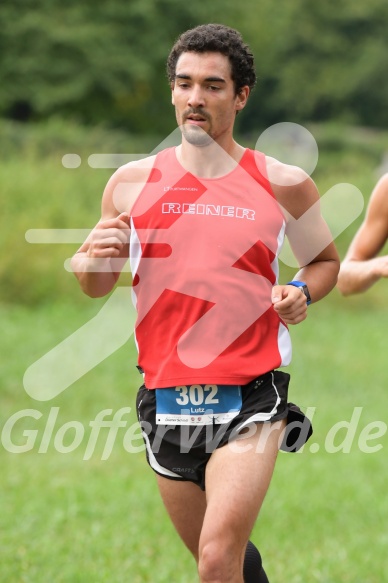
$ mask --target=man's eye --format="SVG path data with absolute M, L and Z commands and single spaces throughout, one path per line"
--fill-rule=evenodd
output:
M 221 88 L 219 86 L 215 86 L 211 85 L 210 87 L 209 85 L 209 89 L 212 91 L 217 91 Z

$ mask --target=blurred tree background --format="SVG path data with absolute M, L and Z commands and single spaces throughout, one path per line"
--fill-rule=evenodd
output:
M 313 3 L 306 0 L 213 0 L 209 2 L 186 3 L 181 0 L 107 0 L 98 4 L 91 0 L 2 0 L 0 7 L 0 146 L 1 218 L 0 243 L 5 251 L 0 259 L 0 278 L 6 283 L 0 287 L 0 301 L 31 305 L 56 298 L 79 300 L 80 294 L 75 280 L 63 268 L 63 261 L 76 250 L 77 245 L 32 245 L 25 242 L 25 233 L 30 228 L 90 228 L 98 220 L 102 189 L 113 170 L 95 170 L 87 165 L 87 156 L 95 152 L 138 153 L 152 151 L 176 126 L 165 69 L 166 58 L 173 43 L 181 32 L 204 22 L 220 22 L 239 29 L 255 54 L 258 83 L 245 109 L 237 119 L 237 131 L 244 144 L 254 147 L 260 133 L 275 122 L 298 122 L 311 130 L 319 146 L 320 162 L 313 176 L 322 193 L 337 182 L 354 182 L 367 197 L 383 164 L 388 134 L 388 59 L 387 42 L 388 4 L 386 0 L 329 0 Z M 71 151 L 82 157 L 82 166 L 71 170 L 62 166 L 62 156 Z M 359 223 L 355 222 L 338 242 L 342 254 Z
M 51 116 L 58 116 L 85 124 L 105 124 L 132 132 L 163 134 L 173 127 L 164 63 L 173 41 L 183 30 L 207 21 L 220 21 L 241 30 L 256 56 L 259 87 L 240 122 L 242 129 L 264 126 L 287 118 L 297 122 L 339 120 L 361 125 L 387 127 L 388 62 L 387 39 L 388 3 L 384 0 L 330 0 L 314 3 L 304 0 L 247 0 L 237 3 L 230 0 L 214 0 L 210 3 L 186 3 L 179 0 L 110 0 L 97 4 L 91 0 L 63 2 L 59 0 L 2 0 L 0 8 L 0 116 L 26 122 L 44 120 Z

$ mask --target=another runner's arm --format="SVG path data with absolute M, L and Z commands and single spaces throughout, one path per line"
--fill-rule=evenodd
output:
M 312 302 L 316 302 L 326 296 L 336 285 L 339 268 L 339 258 L 328 227 L 321 214 L 320 210 L 319 193 L 313 181 L 305 172 L 298 168 L 282 164 L 274 160 L 267 167 L 273 191 L 279 203 L 286 218 L 286 233 L 291 247 L 300 267 L 293 279 L 307 283 Z M 296 324 L 307 317 L 307 305 L 306 298 L 300 288 L 288 285 L 274 286 L 273 295 L 274 308 L 287 324 Z
M 338 280 L 338 288 L 344 296 L 365 291 L 380 279 L 388 276 L 388 255 L 377 256 L 388 239 L 388 173 L 380 179 L 372 193 L 364 221 L 356 234 L 342 263 Z

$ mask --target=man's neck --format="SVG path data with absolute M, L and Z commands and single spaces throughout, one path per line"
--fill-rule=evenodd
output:
M 228 147 L 224 148 L 213 140 L 209 145 L 200 147 L 190 144 L 183 137 L 181 145 L 176 148 L 176 152 L 177 158 L 180 163 L 187 171 L 200 178 L 217 178 L 225 175 L 231 172 L 239 163 L 246 149 L 233 140 Z

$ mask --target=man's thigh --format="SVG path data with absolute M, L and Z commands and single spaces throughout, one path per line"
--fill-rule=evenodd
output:
M 159 490 L 165 506 L 173 524 L 176 530 L 187 547 L 198 561 L 198 555 L 199 541 L 206 510 L 206 494 L 199 486 L 191 482 L 185 481 L 170 480 L 159 475 L 157 478 Z
M 256 424 L 249 427 L 246 433 L 228 443 L 213 452 L 206 468 L 206 484 L 207 506 L 201 539 L 201 545 L 205 545 L 209 541 L 222 539 L 227 546 L 244 549 L 268 489 L 272 476 L 286 421 L 282 420 L 274 423 Z

